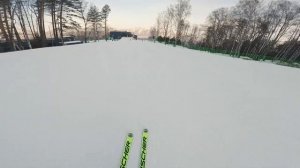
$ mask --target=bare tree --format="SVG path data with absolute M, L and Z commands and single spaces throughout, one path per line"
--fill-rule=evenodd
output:
M 48 44 L 46 44 L 46 40 L 45 23 L 44 19 L 45 13 L 45 0 L 38 0 L 36 1 L 37 11 L 37 20 L 40 36 L 41 43 L 42 47 L 44 47 Z
M 0 16 L 0 27 L 4 36 L 6 40 L 10 45 L 11 49 L 15 51 L 16 49 L 16 45 L 14 39 L 13 29 L 12 22 L 14 22 L 14 20 L 10 17 L 13 16 L 11 12 L 12 12 L 11 7 L 12 6 L 10 1 L 8 0 L 4 0 L 0 2 L 1 7 Z
M 151 27 L 149 32 L 150 36 L 150 38 L 154 40 L 157 32 L 156 27 Z
M 8 2 L 6 1 L 1 1 L 0 4 L 0 26 L 1 32 L 7 42 L 11 42 L 10 43 L 12 47 L 12 45 L 10 37 L 10 32 L 8 23 L 7 19 L 8 20 L 6 11 L 6 7 Z
M 264 42 L 261 46 L 258 52 L 260 53 L 267 54 L 280 40 L 288 31 L 291 27 L 292 26 L 291 22 L 295 19 L 297 15 L 299 15 L 300 9 L 299 11 L 299 6 L 300 5 L 295 2 L 293 2 L 285 0 L 277 0 L 279 1 L 274 1 L 270 2 L 266 11 L 264 15 L 264 19 L 269 23 L 268 26 L 268 33 Z
M 193 25 L 189 33 L 188 38 L 189 36 L 188 42 L 189 44 L 193 44 L 193 45 L 197 43 L 200 39 L 199 40 L 201 31 L 198 25 Z
M 174 9 L 173 5 L 170 5 L 167 9 L 167 10 L 162 13 L 161 16 L 161 22 L 162 26 L 163 36 L 165 40 L 165 44 L 166 42 L 166 38 L 172 33 L 170 33 L 173 20 L 174 20 Z
M 58 7 L 60 3 L 58 0 L 46 0 L 46 4 L 48 9 L 51 16 L 52 29 L 53 33 L 53 34 L 55 41 L 58 41 L 59 37 L 58 28 L 58 22 L 57 24 L 58 19 L 57 17 Z
M 176 42 L 181 39 L 182 32 L 187 21 L 187 19 L 191 14 L 191 7 L 190 0 L 178 0 L 176 4 L 174 6 L 174 15 L 175 39 L 175 44 L 176 46 Z
M 159 15 L 156 19 L 156 34 L 155 32 L 156 39 L 159 35 L 160 37 L 161 27 L 161 18 L 162 20 L 161 15 L 160 13 Z
M 33 49 L 32 48 L 28 34 L 28 33 L 25 20 L 24 18 L 24 14 L 27 18 L 27 14 L 25 10 L 22 9 L 24 9 L 24 5 L 22 1 L 20 0 L 16 0 L 16 10 L 17 10 L 16 14 L 18 18 L 20 26 L 24 36 L 24 38 L 26 41 L 29 48 L 29 49 Z
M 208 20 L 209 26 L 207 29 L 207 41 L 209 45 L 213 48 L 220 47 L 223 42 L 227 37 L 227 32 L 230 31 L 227 26 L 229 23 L 230 14 L 228 9 L 226 8 L 221 8 L 214 11 L 209 15 Z

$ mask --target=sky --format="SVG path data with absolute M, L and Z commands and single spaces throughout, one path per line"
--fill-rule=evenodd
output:
M 176 3 L 176 0 L 85 0 L 101 8 L 106 4 L 110 5 L 111 11 L 108 23 L 110 27 L 119 30 L 132 30 L 140 28 L 144 29 L 148 29 L 155 24 L 156 18 L 160 12 L 166 10 L 169 5 Z M 230 7 L 235 5 L 239 0 L 191 0 L 192 10 L 192 14 L 189 20 L 193 24 L 201 24 L 205 23 L 205 21 L 210 12 L 221 7 Z

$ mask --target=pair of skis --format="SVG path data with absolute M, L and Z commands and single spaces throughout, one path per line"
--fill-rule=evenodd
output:
M 124 151 L 122 156 L 120 168 L 126 168 L 129 157 L 130 150 L 133 142 L 133 134 L 131 133 L 129 133 L 126 138 Z M 144 129 L 142 135 L 142 143 L 140 155 L 140 168 L 145 168 L 146 161 L 147 147 L 147 143 L 149 134 L 147 129 Z

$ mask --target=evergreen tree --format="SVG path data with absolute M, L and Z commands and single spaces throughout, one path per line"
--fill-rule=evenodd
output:
M 109 14 L 111 10 L 109 6 L 109 5 L 106 4 L 102 9 L 101 15 L 102 13 L 102 17 L 104 20 L 105 34 L 105 38 L 107 41 L 107 19 Z
M 63 39 L 64 35 L 63 36 L 64 29 L 69 29 L 67 30 L 73 29 L 77 30 L 81 27 L 79 23 L 75 20 L 73 19 L 77 18 L 80 18 L 80 0 L 60 0 L 59 5 L 59 16 L 58 21 L 59 19 L 60 36 L 63 43 Z
M 59 38 L 58 31 L 58 26 L 57 13 L 59 1 L 57 0 L 46 0 L 46 8 L 49 12 L 51 16 L 52 29 L 54 38 L 57 42 Z
M 86 44 L 87 42 L 87 28 L 88 24 L 87 17 L 87 10 L 88 2 L 87 2 L 84 0 L 80 0 L 79 7 L 80 19 L 82 19 L 84 26 L 84 40 Z
M 97 30 L 98 32 L 98 26 L 102 20 L 101 13 L 97 7 L 98 6 L 92 5 L 89 10 L 88 13 L 88 14 L 87 18 L 88 22 L 92 23 L 93 27 L 94 35 L 94 40 L 96 41 L 98 39 L 98 35 Z

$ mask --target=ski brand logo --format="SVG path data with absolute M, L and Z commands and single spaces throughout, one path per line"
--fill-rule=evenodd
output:
M 127 161 L 129 156 L 129 154 L 131 143 L 132 142 L 128 141 L 127 140 L 124 153 L 122 159 L 120 168 L 125 168 L 126 166 Z
M 141 158 L 141 163 L 140 168 L 144 168 L 145 167 L 146 153 L 147 148 L 146 150 L 147 144 L 147 137 L 143 137 L 142 149 Z

